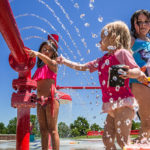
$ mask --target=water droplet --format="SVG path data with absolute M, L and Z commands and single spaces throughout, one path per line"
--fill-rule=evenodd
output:
M 124 137 L 121 137 L 121 141 L 125 142 L 124 141 Z
M 123 107 L 123 102 L 124 104 L 123 100 L 120 100 L 119 103 L 120 108 L 122 105 Z M 119 101 L 119 98 L 118 99 Z
M 100 105 L 99 104 L 98 100 L 97 102 L 96 100 L 96 106 Z
M 95 62 L 94 67 L 97 68 L 99 64 L 97 62 L 96 64 Z
M 113 98 L 110 98 L 109 101 L 111 103 L 113 103 Z
M 110 137 L 109 142 L 112 143 L 112 138 L 111 139 Z
M 101 47 L 100 43 L 96 43 L 96 45 L 95 46 L 99 48 Z
M 131 122 L 129 118 L 128 120 L 127 118 L 126 123 L 127 126 L 131 124 Z
M 97 34 L 92 33 L 92 38 L 97 38 L 98 37 Z
M 112 109 L 115 110 L 117 107 L 117 103 L 115 103 L 112 105 Z
M 75 8 L 79 8 L 79 4 L 77 3 L 75 3 L 74 6 Z
M 101 72 L 99 70 L 98 74 L 101 75 Z
M 85 14 L 81 14 L 80 17 L 81 19 L 85 17 Z
M 106 83 L 106 81 L 104 79 L 102 82 L 102 85 L 105 85 Z
M 89 3 L 89 6 L 92 11 L 94 9 L 94 5 L 91 3 Z
M 80 61 L 83 61 L 84 59 L 85 58 L 81 58 Z
M 120 86 L 118 84 L 115 88 L 116 91 L 118 92 L 120 90 Z
M 121 121 L 118 121 L 117 124 L 119 127 L 121 125 Z
M 112 96 L 112 93 L 109 93 L 110 96 Z
M 105 65 L 105 63 L 103 63 L 101 67 L 101 69 L 104 69 Z
M 96 99 L 98 99 L 100 96 L 101 95 L 96 95 Z
M 101 15 L 99 18 L 98 16 L 98 21 L 101 22 L 103 22 L 103 17 Z
M 136 113 L 139 109 L 139 108 L 138 104 L 134 106 L 134 110 Z
M 116 48 L 116 46 L 111 46 L 111 45 L 106 48 L 109 50 L 115 50 Z
M 121 131 L 120 128 L 117 128 L 117 133 L 119 133 L 120 135 Z
M 108 36 L 108 29 L 106 28 L 104 28 L 104 35 L 107 36 Z
M 117 81 L 117 77 L 115 76 L 113 76 L 113 80 L 116 81 Z
M 85 27 L 89 27 L 91 25 L 89 23 L 85 23 L 84 25 Z
M 90 54 L 90 49 L 88 49 L 87 52 L 87 54 Z
M 107 58 L 105 61 L 106 66 L 107 65 L 109 65 L 109 60 Z

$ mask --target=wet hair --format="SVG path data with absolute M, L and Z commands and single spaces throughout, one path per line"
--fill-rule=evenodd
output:
M 148 10 L 140 9 L 142 10 L 137 10 L 132 16 L 130 20 L 131 26 L 131 34 L 136 40 L 137 36 L 136 31 L 134 24 L 135 19 L 137 19 L 137 21 L 140 14 L 144 14 L 148 19 L 149 21 L 150 19 L 150 12 Z M 150 29 L 147 35 L 148 36 L 150 36 Z
M 128 50 L 130 49 L 131 41 L 131 37 L 130 32 L 128 27 L 124 22 L 120 21 L 114 21 L 116 22 L 112 22 L 103 27 L 101 34 L 101 37 L 105 36 L 107 37 L 107 41 L 108 45 L 113 46 L 117 49 L 119 49 L 123 48 Z
M 57 49 L 58 49 L 54 42 L 52 41 L 54 40 L 47 40 L 49 41 L 45 41 L 42 43 L 41 44 L 38 51 L 39 52 L 41 53 L 41 50 L 44 45 L 48 45 L 52 48 L 54 53 L 53 54 L 51 58 L 52 59 L 54 59 L 59 56 L 58 55 Z M 38 57 L 37 64 L 37 66 L 38 68 L 43 66 L 44 64 L 42 60 Z

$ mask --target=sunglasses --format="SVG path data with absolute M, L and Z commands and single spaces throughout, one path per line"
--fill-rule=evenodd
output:
M 137 21 L 137 23 L 139 26 L 145 24 L 145 25 L 149 25 L 150 23 L 150 21 Z

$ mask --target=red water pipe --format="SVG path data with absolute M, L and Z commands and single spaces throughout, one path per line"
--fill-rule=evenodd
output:
M 17 92 L 12 94 L 11 101 L 11 106 L 15 108 L 17 108 L 17 119 L 16 140 L 16 150 L 29 150 L 30 124 L 30 108 L 32 107 L 36 107 L 34 103 L 30 102 L 30 97 L 35 93 L 31 93 L 31 89 L 36 89 L 36 85 L 37 86 L 35 81 L 31 80 L 31 70 L 34 66 L 36 61 L 36 59 L 31 58 L 25 53 L 24 49 L 24 45 L 22 40 L 15 20 L 8 0 L 0 0 L 0 31 L 8 46 L 11 52 L 10 56 L 9 57 L 9 63 L 12 68 L 16 71 L 17 71 L 19 76 L 18 79 L 13 80 L 12 86 Z
M 59 90 L 60 89 L 101 89 L 101 87 L 100 86 L 96 87 L 98 86 L 93 87 L 95 86 L 59 86 L 55 87 Z
M 13 14 L 9 4 L 8 0 L 1 0 L 0 3 L 0 30 L 8 46 L 11 51 L 14 58 L 18 63 L 25 64 L 27 61 L 27 57 L 23 49 L 24 45 L 18 30 L 16 29 L 17 25 L 15 20 L 13 16 L 11 15 Z

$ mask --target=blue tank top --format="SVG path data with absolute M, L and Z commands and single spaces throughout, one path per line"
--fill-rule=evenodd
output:
M 133 56 L 137 64 L 141 67 L 143 67 L 145 64 L 146 66 L 146 64 L 150 58 L 150 42 L 141 40 L 140 39 L 136 39 L 134 44 L 132 48 L 133 54 Z M 130 79 L 130 83 L 137 82 L 135 83 L 139 83 L 138 81 L 134 79 Z

